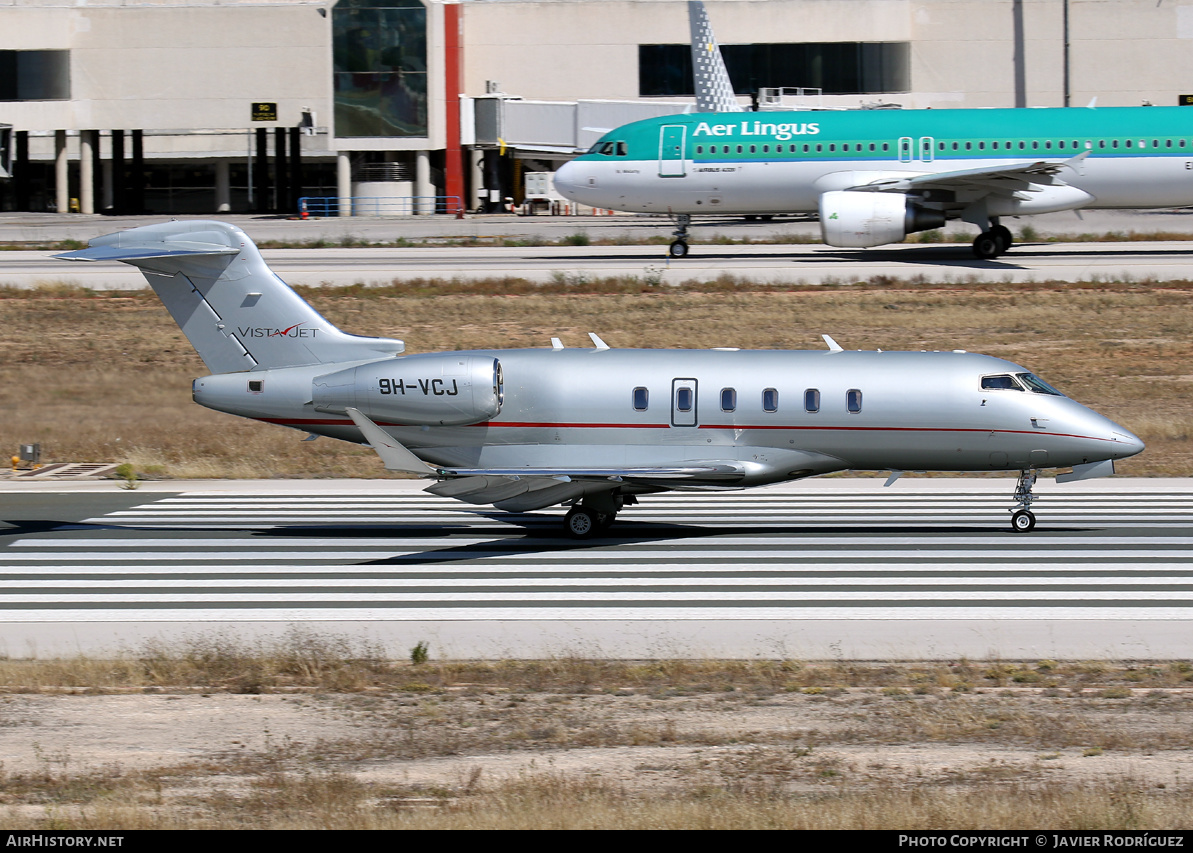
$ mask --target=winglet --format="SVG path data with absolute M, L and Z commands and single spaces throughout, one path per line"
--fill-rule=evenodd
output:
M 821 336 L 831 352 L 840 352 L 844 350 L 832 337 L 826 334 L 822 334 Z
M 588 334 L 594 345 L 597 350 L 607 350 L 611 348 L 598 336 L 594 332 L 589 332 Z
M 376 424 L 356 408 L 347 407 L 346 412 L 360 430 L 372 449 L 378 454 L 384 463 L 386 469 L 408 473 L 427 478 L 442 477 L 442 472 L 419 459 L 410 451 L 386 433 Z

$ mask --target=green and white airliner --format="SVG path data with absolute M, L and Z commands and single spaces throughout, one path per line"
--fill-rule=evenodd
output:
M 1163 208 L 1193 205 L 1193 108 L 1132 107 L 1074 108 L 691 113 L 637 121 L 607 133 L 588 151 L 556 172 L 555 185 L 565 197 L 590 206 L 624 211 L 672 214 L 679 222 L 670 254 L 677 257 L 688 254 L 687 233 L 692 215 L 819 213 L 823 242 L 836 247 L 871 247 L 900 241 L 910 233 L 940 227 L 949 219 L 963 219 L 981 230 L 972 247 L 979 258 L 994 258 L 1011 247 L 1011 235 L 999 217 L 1099 208 Z

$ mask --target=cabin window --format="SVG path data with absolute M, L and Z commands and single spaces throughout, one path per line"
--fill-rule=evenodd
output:
M 1166 147 L 1168 148 L 1172 148 L 1173 144 L 1172 140 L 1168 139 L 1167 141 L 1166 139 Z
M 850 413 L 860 413 L 862 409 L 862 392 L 857 389 L 851 389 L 847 391 L 847 408 Z
M 762 394 L 762 403 L 764 411 L 769 412 L 776 412 L 778 408 L 778 393 L 776 389 L 772 388 L 766 388 Z
M 869 151 L 871 152 L 875 152 L 876 150 L 876 144 L 874 143 L 870 143 L 869 146 Z
M 633 390 L 633 406 L 636 411 L 646 411 L 648 408 L 648 389 L 644 387 L 638 387 Z
M 830 144 L 829 147 L 829 151 L 831 152 L 835 152 L 836 150 L 836 145 L 834 144 Z
M 770 149 L 770 145 L 763 145 L 763 153 L 769 153 Z
M 1115 139 L 1111 141 L 1111 147 L 1116 150 L 1119 146 L 1119 140 Z
M 972 150 L 972 142 L 966 142 L 965 145 L 965 150 L 969 151 Z
M 1128 139 L 1124 141 L 1125 148 L 1129 148 L 1133 147 L 1133 140 Z
M 743 153 L 743 146 L 741 145 L 737 145 L 736 148 L 736 153 L 740 154 Z
M 796 144 L 790 144 L 789 147 L 789 152 L 792 153 L 797 153 L 798 147 Z
M 985 142 L 983 141 L 979 141 L 978 144 L 978 149 L 981 150 L 985 150 Z
M 1032 392 L 1036 393 L 1064 397 L 1062 393 L 1034 375 L 1030 373 L 1015 374 Z
M 689 387 L 682 387 L 677 390 L 676 397 L 676 408 L 682 412 L 691 412 L 693 405 L 693 389 Z
M 956 151 L 959 150 L 959 143 L 957 142 L 953 142 L 952 145 L 952 150 Z
M 981 377 L 981 386 L 982 390 L 1010 390 L 1023 391 L 1022 387 L 1009 375 L 993 375 Z
M 264 381 L 260 379 L 252 379 L 248 381 L 248 389 L 249 393 L 259 394 L 263 392 Z
M 701 145 L 697 145 L 696 148 L 696 154 L 703 154 L 703 146 Z
M 734 412 L 736 408 L 736 390 L 733 388 L 722 388 L 720 395 L 720 402 L 721 410 L 725 412 Z
M 1020 141 L 1018 146 L 1020 150 L 1024 150 L 1026 147 L 1026 143 L 1022 141 Z
M 992 149 L 998 150 L 999 146 L 999 142 L 998 141 L 994 141 L 993 143 L 992 141 Z
M 820 393 L 818 389 L 806 389 L 804 395 L 804 401 L 805 411 L 811 413 L 815 413 L 819 411 L 820 407 Z
M 1106 146 L 1106 141 L 1104 140 L 1099 140 L 1098 145 L 1099 148 L 1104 149 Z
M 816 146 L 816 152 L 819 153 L 823 152 L 823 144 L 818 143 Z
M 749 147 L 749 152 L 752 154 L 756 153 L 757 150 L 756 145 L 751 144 Z
M 1052 146 L 1052 142 L 1051 140 L 1047 140 L 1046 142 L 1045 140 L 1044 147 L 1047 148 L 1051 148 Z
M 808 144 L 804 144 L 803 147 L 803 153 L 809 153 L 810 149 L 810 145 Z
M 882 148 L 883 152 L 889 152 L 890 148 L 890 143 L 883 143 Z
M 1035 150 L 1039 148 L 1039 143 L 1038 141 L 1034 141 L 1033 140 L 1032 145 L 1033 150 Z
M 1159 140 L 1153 140 L 1153 148 L 1157 148 L 1161 146 Z

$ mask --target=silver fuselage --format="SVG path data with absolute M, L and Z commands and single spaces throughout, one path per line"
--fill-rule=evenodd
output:
M 1144 445 L 1127 429 L 1066 397 L 1024 390 L 982 389 L 982 376 L 1026 374 L 1025 368 L 999 358 L 960 352 L 531 349 L 483 351 L 457 354 L 498 359 L 505 379 L 500 414 L 466 426 L 407 425 L 378 421 L 387 432 L 427 462 L 450 467 L 506 469 L 561 469 L 675 464 L 709 460 L 740 461 L 745 474 L 728 483 L 720 476 L 707 485 L 749 486 L 847 469 L 970 471 L 1063 467 L 1135 455 Z M 195 381 L 193 399 L 209 408 L 357 442 L 361 435 L 347 415 L 315 410 L 311 384 L 329 369 L 326 364 L 211 376 Z M 418 355 L 369 362 L 391 367 L 395 376 Z M 805 402 L 808 390 L 818 391 L 819 411 L 808 411 Z M 646 389 L 647 408 L 635 408 L 635 391 Z M 734 410 L 724 411 L 725 389 L 733 389 Z M 256 392 L 247 391 L 248 378 L 263 381 Z M 683 487 L 701 485 L 688 478 Z

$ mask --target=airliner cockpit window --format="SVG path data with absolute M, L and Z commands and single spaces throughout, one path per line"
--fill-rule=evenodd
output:
M 1034 375 L 1029 373 L 1015 374 L 1030 390 L 1036 393 L 1058 396 L 1065 396 L 1059 391 Z
M 994 375 L 981 377 L 981 386 L 982 390 L 1009 390 L 1022 391 L 1023 389 L 1015 380 L 1011 375 Z

